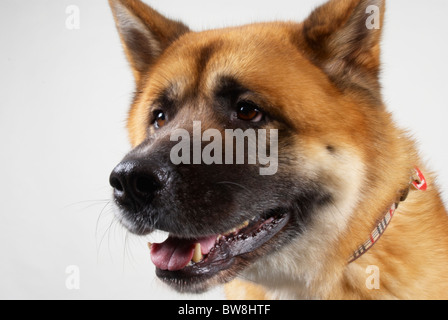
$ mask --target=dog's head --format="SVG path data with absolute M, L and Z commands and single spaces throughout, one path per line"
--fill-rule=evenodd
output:
M 169 232 L 170 236 L 164 243 L 152 245 L 152 258 L 157 267 L 157 276 L 182 291 L 203 291 L 211 285 L 228 281 L 248 267 L 255 268 L 266 257 L 277 253 L 307 233 L 342 227 L 346 220 L 343 211 L 351 209 L 363 182 L 365 167 L 375 158 L 373 146 L 377 142 L 372 134 L 377 113 L 383 110 L 378 81 L 380 31 L 375 27 L 382 22 L 384 3 L 380 0 L 334 0 L 316 9 L 304 23 L 267 23 L 195 33 L 182 23 L 169 20 L 138 0 L 109 0 L 124 47 L 135 77 L 137 88 L 128 121 L 130 139 L 134 148 L 112 172 L 111 180 L 120 221 L 132 232 L 143 236 L 157 229 Z M 243 142 L 243 147 L 238 150 L 238 141 Z

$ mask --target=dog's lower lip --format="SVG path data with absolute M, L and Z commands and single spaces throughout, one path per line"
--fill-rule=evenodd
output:
M 207 255 L 205 255 L 202 261 L 196 263 L 192 263 L 180 269 L 171 271 L 156 268 L 156 273 L 158 277 L 169 283 L 176 284 L 181 280 L 187 286 L 189 282 L 196 283 L 210 279 L 220 272 L 228 269 L 234 266 L 238 268 L 235 264 L 240 257 L 247 261 L 249 257 L 256 257 L 258 249 L 264 245 L 281 232 L 290 220 L 289 214 L 283 213 L 267 219 L 263 219 L 255 223 L 251 223 L 240 232 L 233 234 L 219 237 Z

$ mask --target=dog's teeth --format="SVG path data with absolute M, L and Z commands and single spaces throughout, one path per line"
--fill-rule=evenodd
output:
M 230 231 L 233 233 L 235 233 L 242 229 L 247 227 L 249 225 L 249 221 L 247 219 L 246 221 L 242 223 L 242 224 L 235 228 Z
M 247 220 L 239 227 L 238 228 L 238 229 L 242 229 L 248 226 L 249 225 L 249 221 Z
M 237 227 L 233 228 L 229 230 L 225 233 L 224 232 L 224 236 L 228 236 L 229 235 L 238 233 L 238 231 L 242 229 L 247 227 L 249 224 L 250 223 L 249 220 L 244 221 L 242 224 Z M 219 241 L 219 237 L 218 235 L 218 239 Z
M 194 252 L 192 260 L 194 263 L 198 263 L 198 262 L 202 261 L 203 257 L 201 250 L 201 245 L 200 243 L 196 243 Z
M 228 236 L 235 232 L 236 230 L 236 228 L 234 228 L 229 230 L 222 235 L 227 236 Z
M 147 242 L 149 243 L 147 244 L 149 249 L 151 250 L 152 244 L 151 242 Z

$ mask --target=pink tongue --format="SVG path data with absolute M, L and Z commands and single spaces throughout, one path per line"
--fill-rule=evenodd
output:
M 208 254 L 215 243 L 217 236 L 215 235 L 208 237 L 189 240 L 177 238 L 170 236 L 161 244 L 156 243 L 151 246 L 151 259 L 157 268 L 164 270 L 175 271 L 180 270 L 187 266 L 193 256 L 196 242 L 201 244 L 201 250 L 203 255 Z

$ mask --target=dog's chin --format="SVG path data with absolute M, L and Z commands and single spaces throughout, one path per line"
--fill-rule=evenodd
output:
M 270 216 L 258 217 L 246 223 L 244 227 L 235 229 L 222 235 L 216 235 L 216 240 L 207 254 L 202 257 L 201 261 L 195 263 L 192 261 L 186 266 L 177 270 L 171 271 L 166 268 L 156 268 L 156 275 L 163 281 L 179 292 L 188 293 L 201 293 L 209 289 L 214 286 L 222 284 L 232 280 L 247 267 L 259 258 L 277 250 L 293 238 L 296 234 L 297 227 L 294 227 L 294 217 L 288 212 L 278 212 Z M 182 241 L 182 239 L 176 237 L 176 241 Z M 192 241 L 191 239 L 185 238 L 185 241 Z

